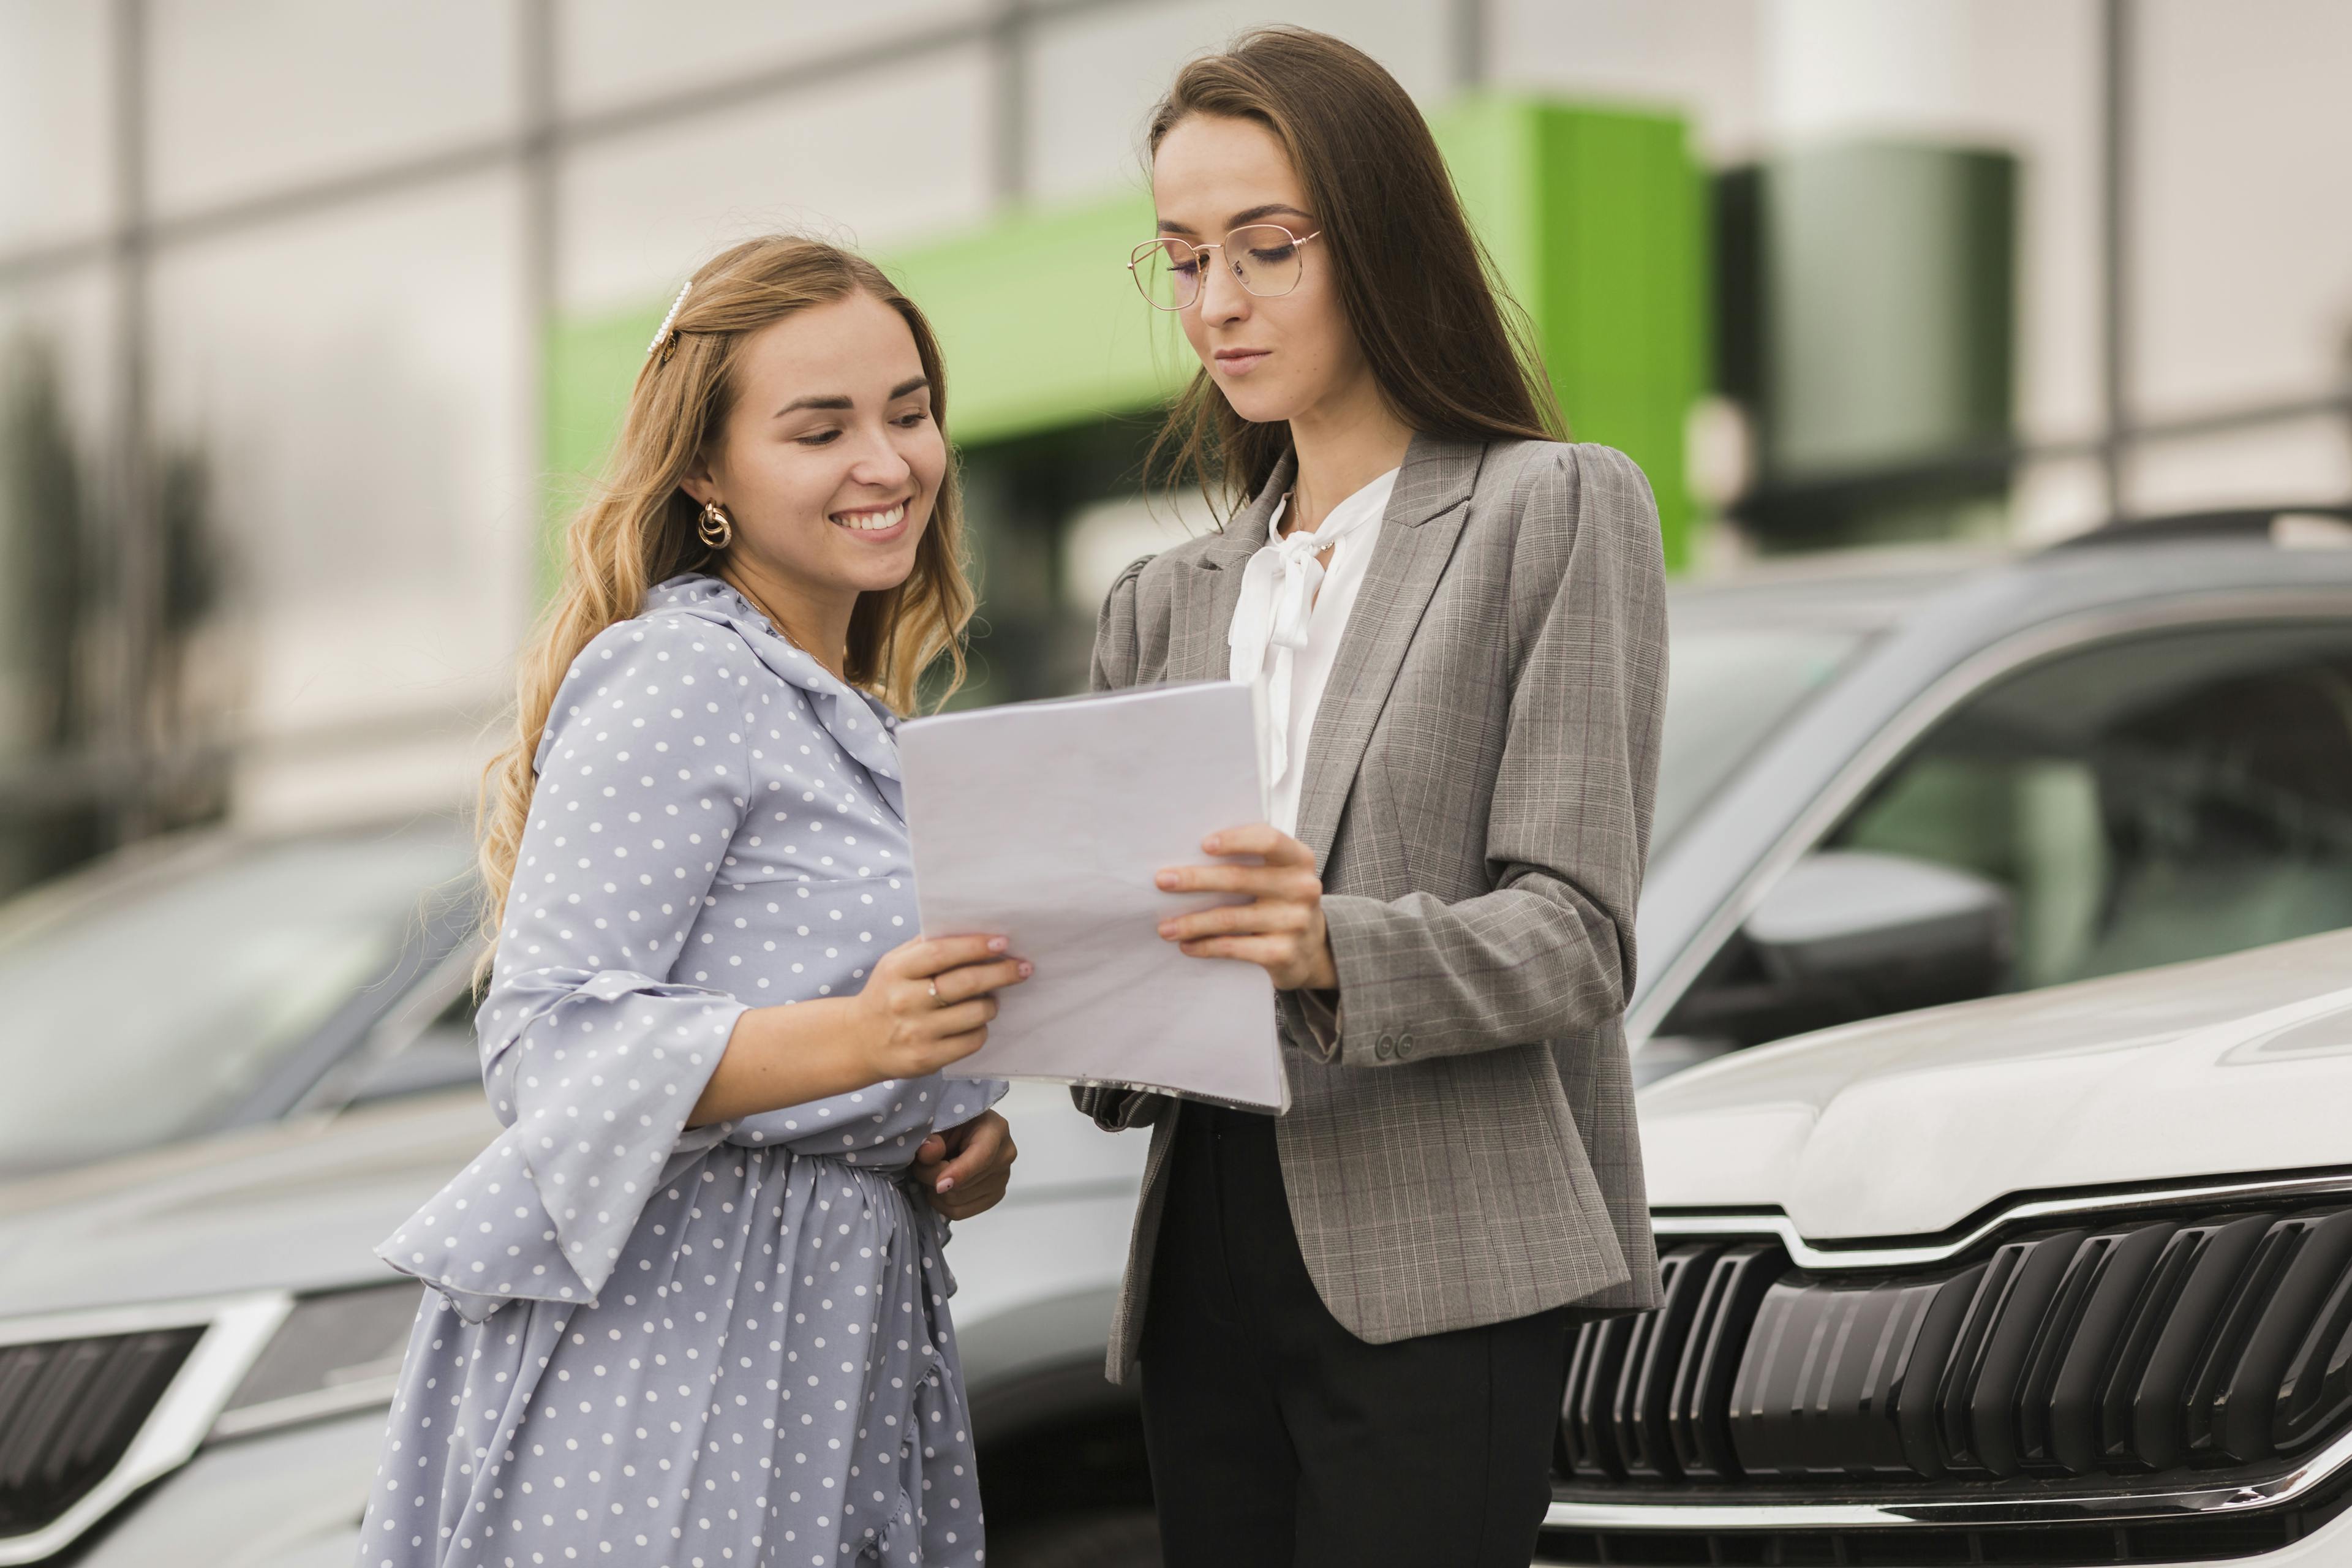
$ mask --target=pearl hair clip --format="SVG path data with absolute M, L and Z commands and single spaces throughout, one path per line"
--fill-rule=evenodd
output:
M 693 283 L 689 279 L 679 291 L 661 323 L 646 352 L 649 357 L 658 353 L 664 363 L 674 350 L 677 335 L 674 331 L 674 324 Z

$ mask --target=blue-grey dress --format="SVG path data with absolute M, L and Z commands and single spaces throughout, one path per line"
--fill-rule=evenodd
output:
M 978 1115 L 1003 1087 L 926 1077 L 693 1130 L 686 1121 L 745 1007 L 856 992 L 879 955 L 918 933 L 891 716 L 785 640 L 730 586 L 696 574 L 660 584 L 640 615 L 597 636 L 571 668 L 551 709 L 479 1032 L 487 1091 L 507 1131 L 379 1249 L 385 1260 L 431 1285 L 413 1334 L 362 1540 L 362 1568 L 604 1563 L 655 1565 L 971 1564 L 984 1555 L 975 1469 L 946 1301 L 945 1226 L 898 1182 L 925 1134 Z

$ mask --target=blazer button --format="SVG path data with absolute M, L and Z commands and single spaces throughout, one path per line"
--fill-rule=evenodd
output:
M 1412 1037 L 1407 1031 L 1398 1037 L 1396 1046 L 1396 1055 L 1399 1059 L 1409 1058 L 1412 1053 L 1413 1047 Z
M 1384 1034 L 1378 1038 L 1373 1051 L 1377 1060 L 1389 1060 L 1394 1053 L 1394 1044 L 1392 1037 Z

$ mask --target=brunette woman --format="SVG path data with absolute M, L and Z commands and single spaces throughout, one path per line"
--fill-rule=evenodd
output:
M 1238 505 L 1219 531 L 1127 569 L 1104 605 L 1095 655 L 1097 687 L 1229 677 L 1261 682 L 1269 818 L 1205 840 L 1210 864 L 1169 868 L 1162 888 L 1248 894 L 1249 900 L 1165 921 L 1160 934 L 1202 960 L 1260 963 L 1276 985 L 1295 1106 L 1279 1118 L 1122 1091 L 1086 1090 L 1080 1102 L 1108 1127 L 1155 1124 L 1110 1373 L 1139 1370 L 1168 1568 L 1306 1564 L 1525 1568 L 1544 1509 L 1571 1323 L 1656 1304 L 1622 1022 L 1654 789 L 1665 664 L 1661 552 L 1654 506 L 1640 470 L 1614 450 L 1560 443 L 1558 411 L 1413 103 L 1376 62 L 1330 37 L 1276 27 L 1183 68 L 1149 129 L 1158 236 L 1136 248 L 1131 268 L 1150 305 L 1176 315 L 1202 365 L 1166 439 Z
M 1030 973 L 993 938 L 919 941 L 893 731 L 927 665 L 955 651 L 969 612 L 937 346 L 920 313 L 868 262 L 824 244 L 777 237 L 735 247 L 693 276 L 638 374 L 608 483 L 571 525 L 562 590 L 521 669 L 519 733 L 489 775 L 481 859 L 494 901 L 495 968 L 478 1019 L 488 1095 L 508 1131 L 380 1250 L 426 1283 L 362 1536 L 362 1568 L 555 1563 L 972 1565 L 983 1558 L 976 1475 L 949 1317 L 942 1222 L 993 1205 L 1013 1154 L 991 1085 L 937 1076 L 983 1042 L 995 993 Z

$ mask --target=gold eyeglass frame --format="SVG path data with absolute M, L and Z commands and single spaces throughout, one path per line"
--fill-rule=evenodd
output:
M 1200 245 L 1175 236 L 1163 236 L 1134 247 L 1126 266 L 1139 294 L 1152 309 L 1167 313 L 1179 313 L 1200 301 L 1204 287 L 1196 279 L 1192 299 L 1174 306 L 1163 305 L 1152 297 L 1139 268 L 1151 251 L 1163 249 L 1171 238 L 1200 254 L 1213 250 L 1224 255 L 1234 235 L 1257 228 L 1272 228 L 1286 235 L 1297 248 L 1320 237 L 1321 229 L 1301 237 L 1277 223 L 1259 222 L 1234 226 L 1218 242 Z M 1246 293 L 1259 299 L 1281 298 L 1295 290 L 1304 277 L 1304 259 L 1301 256 L 1298 278 L 1279 293 L 1265 293 L 1254 289 L 1237 272 L 1234 278 Z

